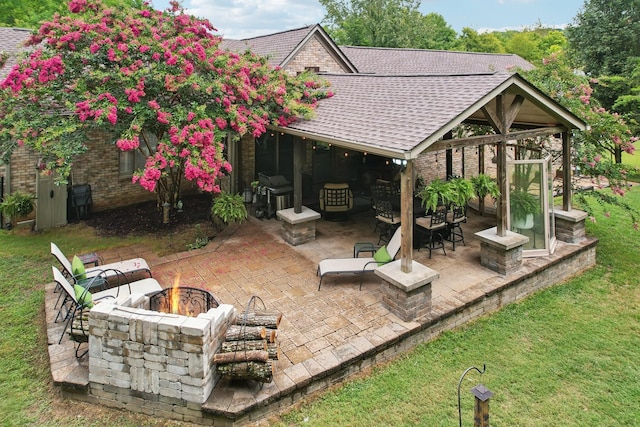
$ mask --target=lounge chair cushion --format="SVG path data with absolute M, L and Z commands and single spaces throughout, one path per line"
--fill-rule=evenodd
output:
M 373 257 L 375 259 L 379 266 L 383 265 L 391 261 L 392 259 L 390 255 L 387 250 L 386 245 L 381 246 L 376 252 Z
M 74 255 L 72 262 L 72 274 L 76 279 L 77 280 L 84 280 L 87 278 L 84 264 L 81 260 L 77 255 Z
M 86 306 L 88 308 L 92 308 L 94 305 L 93 301 L 93 297 L 91 293 L 83 287 L 79 285 L 74 285 L 74 290 L 76 298 L 79 304 Z

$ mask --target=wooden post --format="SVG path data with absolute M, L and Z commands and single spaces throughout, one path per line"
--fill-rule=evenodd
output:
M 306 141 L 296 137 L 297 138 L 293 138 L 293 201 L 294 213 L 299 214 L 302 212 L 302 169 L 304 162 Z
M 505 113 L 504 96 L 498 95 L 496 98 L 496 114 L 499 120 L 498 126 L 502 137 L 500 141 L 497 145 L 497 180 L 501 194 L 498 200 L 496 215 L 497 225 L 497 235 L 501 237 L 506 236 L 507 228 L 507 194 L 508 190 L 507 185 L 506 165 L 507 157 L 507 139 L 506 135 L 508 131 L 505 121 Z
M 481 384 L 471 390 L 475 397 L 474 412 L 474 427 L 489 427 L 489 399 L 494 394 L 483 385 Z
M 482 144 L 477 146 L 478 154 L 478 174 L 485 174 L 485 146 L 486 145 Z M 479 198 L 478 201 L 479 204 L 478 207 L 480 215 L 484 215 L 485 207 L 484 198 Z
M 414 180 L 414 173 L 413 160 L 409 158 L 405 167 L 401 173 L 401 262 L 401 271 L 405 273 L 412 272 L 413 231 L 413 202 Z
M 563 156 L 562 160 L 563 176 L 563 210 L 568 212 L 572 210 L 571 177 L 571 144 L 570 131 L 568 130 L 562 133 L 562 148 Z

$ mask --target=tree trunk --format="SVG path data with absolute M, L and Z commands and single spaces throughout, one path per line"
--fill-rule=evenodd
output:
M 272 381 L 273 377 L 273 364 L 270 360 L 266 362 L 244 362 L 224 364 L 217 364 L 216 371 L 220 374 L 233 377 L 237 377 L 251 379 L 267 383 Z
M 225 353 L 219 353 L 214 355 L 213 362 L 222 364 L 229 363 L 244 362 L 253 361 L 266 362 L 269 358 L 269 353 L 264 350 L 249 350 L 245 351 L 240 351 Z

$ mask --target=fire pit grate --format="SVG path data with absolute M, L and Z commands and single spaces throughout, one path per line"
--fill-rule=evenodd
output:
M 165 289 L 150 296 L 150 310 L 166 313 L 172 313 L 194 317 L 201 313 L 206 313 L 209 309 L 218 307 L 219 303 L 215 297 L 208 291 L 202 289 L 187 287 L 175 287 Z

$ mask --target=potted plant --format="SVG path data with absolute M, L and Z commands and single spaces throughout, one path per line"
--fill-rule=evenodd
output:
M 475 194 L 478 199 L 478 206 L 480 214 L 483 215 L 484 213 L 484 203 L 486 196 L 491 196 L 495 201 L 500 195 L 500 190 L 498 185 L 496 181 L 487 174 L 482 173 L 470 179 L 474 188 Z
M 521 229 L 529 229 L 533 227 L 533 217 L 540 212 L 539 200 L 533 195 L 523 190 L 515 190 L 510 193 L 510 211 L 512 219 L 512 228 Z
M 452 190 L 452 198 L 451 203 L 456 206 L 465 207 L 470 199 L 476 197 L 476 194 L 474 186 L 470 180 L 459 177 L 451 179 L 448 183 Z
M 2 203 L 0 203 L 0 211 L 10 219 L 10 224 L 11 228 L 14 228 L 20 218 L 25 218 L 34 211 L 34 196 L 30 194 L 24 193 L 18 190 L 15 191 L 15 192 L 5 197 Z
M 428 211 L 434 211 L 438 205 L 448 205 L 452 203 L 455 196 L 455 191 L 450 183 L 439 179 L 435 179 L 421 189 L 419 196 L 422 200 L 423 207 Z
M 214 222 L 221 221 L 225 224 L 228 225 L 233 222 L 239 222 L 247 218 L 248 214 L 242 195 L 239 194 L 233 195 L 227 192 L 222 192 L 214 198 L 213 204 L 211 210 L 211 215 Z

